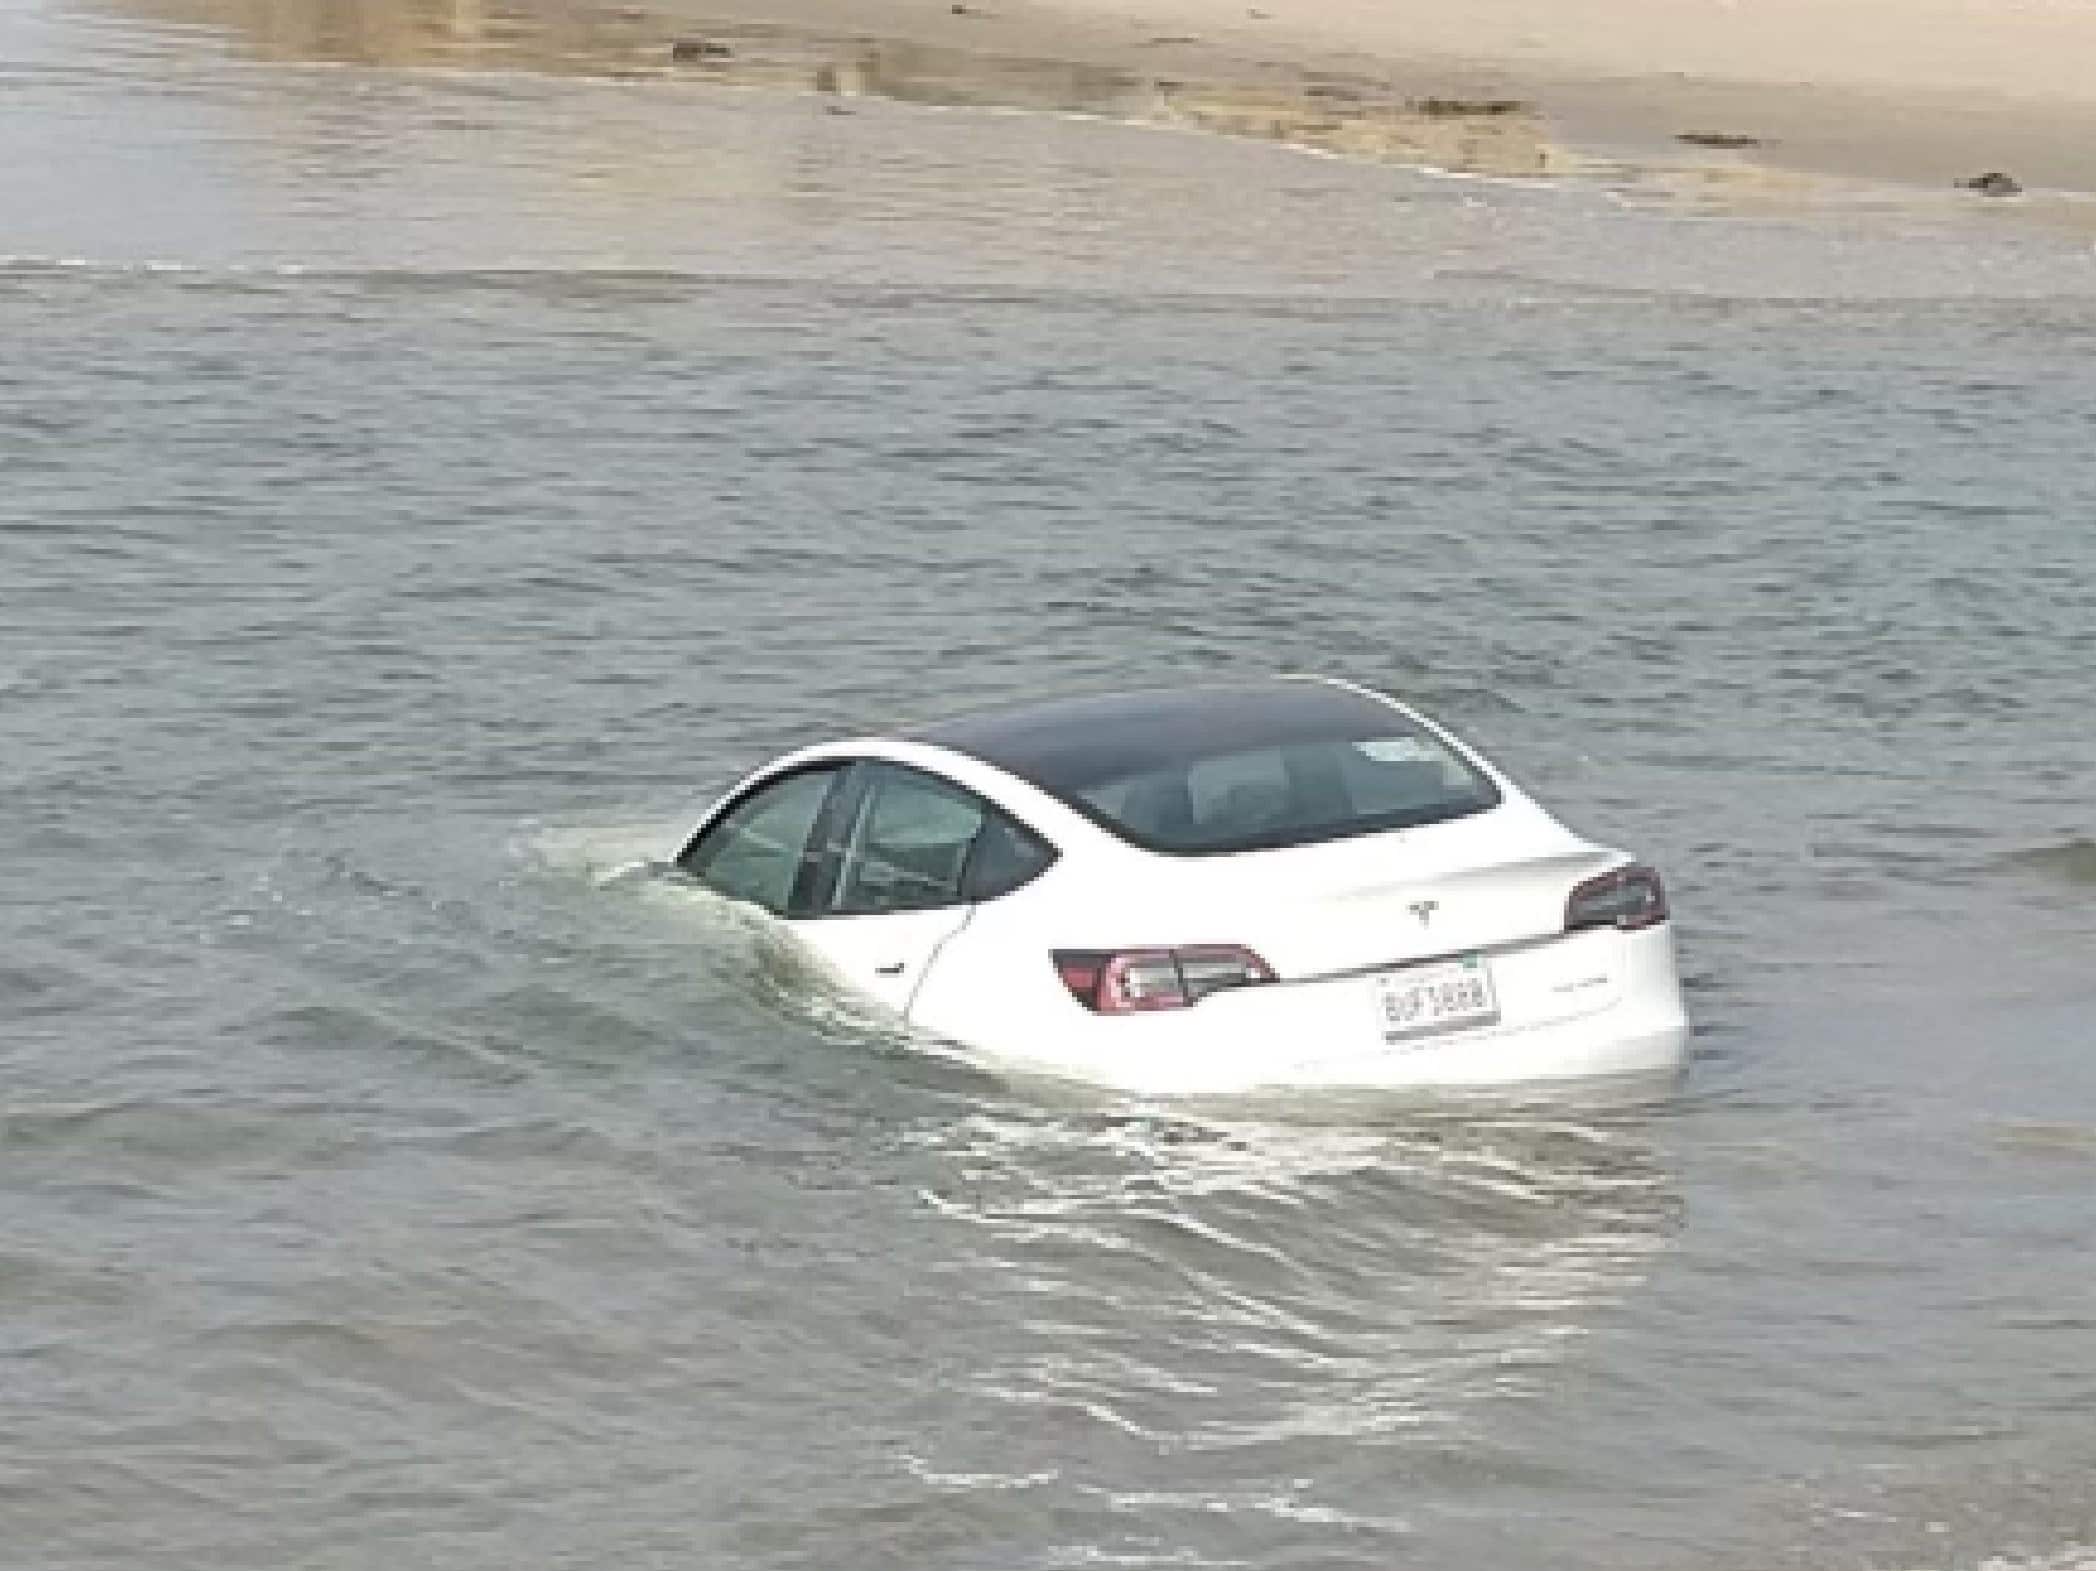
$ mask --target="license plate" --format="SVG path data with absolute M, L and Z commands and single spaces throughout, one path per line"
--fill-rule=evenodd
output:
M 1480 956 L 1467 956 L 1458 960 L 1381 973 L 1372 978 L 1379 1024 L 1386 1041 L 1495 1023 L 1499 1013 L 1488 967 Z

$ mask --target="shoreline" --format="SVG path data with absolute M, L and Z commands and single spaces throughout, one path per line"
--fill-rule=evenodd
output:
M 1936 78 L 1902 90 L 1822 59 L 1819 80 L 1763 81 L 1666 69 L 1609 71 L 1606 51 L 1553 54 L 1506 32 L 1541 0 L 1482 0 L 1490 24 L 1471 28 L 1465 17 L 1408 12 L 1403 23 L 1444 50 L 1393 48 L 1395 20 L 1366 0 L 787 0 L 642 0 L 603 7 L 555 0 L 384 0 L 117 0 L 124 8 L 232 28 L 262 57 L 412 66 L 475 65 L 789 89 L 916 102 L 1075 112 L 1277 142 L 1370 161 L 1491 176 L 1608 181 L 1716 211 L 1839 203 L 1873 186 L 1881 203 L 2041 216 L 2096 230 L 2096 121 L 2096 70 L 2086 92 L 2012 97 L 1995 90 L 2001 61 L 1982 56 L 1963 90 Z M 1595 16 L 1638 17 L 1666 0 L 1561 0 Z M 2024 189 L 2007 201 L 1959 185 L 1998 170 Z M 2085 35 L 2096 60 L 2096 13 L 2030 13 Z M 1843 0 L 1857 14 L 1881 13 L 1892 0 Z M 1734 16 L 1733 0 L 1716 0 L 1704 23 Z M 1703 57 L 1680 41 L 1653 60 Z M 1445 51 L 1463 40 L 1506 56 Z

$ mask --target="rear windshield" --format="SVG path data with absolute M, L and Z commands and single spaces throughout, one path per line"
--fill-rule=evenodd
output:
M 1201 754 L 1164 763 L 1150 757 L 1124 772 L 1104 771 L 1089 779 L 1062 781 L 1059 794 L 1116 833 L 1145 848 L 1181 854 L 1215 854 L 1298 845 L 1450 820 L 1496 806 L 1501 796 L 1492 781 L 1432 734 L 1383 709 L 1371 727 L 1346 727 L 1347 734 Z

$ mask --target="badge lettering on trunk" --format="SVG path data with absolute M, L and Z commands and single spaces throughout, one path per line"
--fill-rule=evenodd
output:
M 1438 902 L 1433 900 L 1422 900 L 1411 903 L 1408 908 L 1417 918 L 1423 927 L 1429 925 L 1434 914 L 1438 907 Z

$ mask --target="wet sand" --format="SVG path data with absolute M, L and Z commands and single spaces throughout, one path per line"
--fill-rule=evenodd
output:
M 2009 171 L 2026 187 L 2096 192 L 2096 9 L 2044 2 L 2007 9 L 1969 0 L 1471 0 L 1427 5 L 1355 0 L 995 0 L 958 7 L 932 0 L 753 0 L 738 13 L 808 28 L 845 27 L 960 49 L 1071 59 L 1198 83 L 1225 93 L 1263 87 L 1290 98 L 1310 131 L 1339 88 L 1360 91 L 1381 117 L 1416 105 L 1520 107 L 1525 129 L 1559 156 L 1538 160 L 1550 172 L 1578 172 L 1603 162 L 1787 169 L 1942 187 L 1989 170 Z M 1510 122 L 1455 113 L 1448 123 L 1385 136 L 1400 152 L 1409 140 L 1458 168 L 1529 160 L 1503 133 Z
M 1570 0 L 1551 22 L 1532 0 L 1401 13 L 1360 0 L 1268 0 L 1261 6 L 1206 0 L 748 0 L 652 0 L 629 4 L 470 0 L 132 0 L 157 14 L 232 23 L 267 57 L 393 64 L 506 65 L 786 88 L 832 95 L 839 113 L 853 96 L 1078 112 L 1278 141 L 1337 154 L 1481 175 L 1606 179 L 1723 208 L 1842 199 L 1846 182 L 1886 182 L 1977 206 L 2089 218 L 2078 198 L 2096 191 L 2096 11 L 2040 9 L 1982 15 L 1974 5 L 1925 0 L 1905 29 L 1890 26 L 1891 0 L 1802 8 L 1803 0 L 1661 8 L 1656 0 Z M 1994 170 L 2025 190 L 2010 204 L 1959 185 Z

